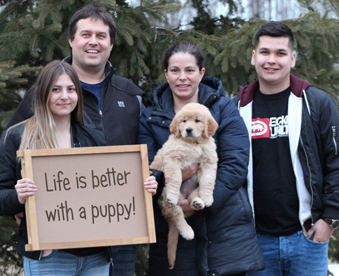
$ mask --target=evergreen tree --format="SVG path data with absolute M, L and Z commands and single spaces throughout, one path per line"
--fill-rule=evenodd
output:
M 18 241 L 18 237 L 16 233 L 18 228 L 17 224 L 12 218 L 8 217 L 0 217 L 0 249 L 0 275 L 7 276 L 11 276 L 22 275 L 22 258 L 18 256 L 16 252 L 16 248 Z
M 197 15 L 190 23 L 191 29 L 186 30 L 179 26 L 171 28 L 167 21 L 167 14 L 177 11 L 179 5 L 178 0 L 142 0 L 140 6 L 132 7 L 124 0 L 60 0 L 0 0 L 0 120 L 2 129 L 20 100 L 19 91 L 27 91 L 34 83 L 39 69 L 53 59 L 62 59 L 71 53 L 67 40 L 67 29 L 69 20 L 76 10 L 86 5 L 91 4 L 102 7 L 112 14 L 117 24 L 118 30 L 117 38 L 110 59 L 113 66 L 117 68 L 117 74 L 130 79 L 150 95 L 155 87 L 164 81 L 162 60 L 164 50 L 176 42 L 184 40 L 196 45 L 204 51 L 206 74 L 220 78 L 228 94 L 235 95 L 241 86 L 248 84 L 256 78 L 255 69 L 250 65 L 252 51 L 254 47 L 254 34 L 265 21 L 259 18 L 246 21 L 233 15 L 236 10 L 241 8 L 241 1 L 225 0 L 221 1 L 228 7 L 228 14 L 215 18 L 211 16 L 209 1 L 192 0 L 193 8 L 197 9 Z M 291 72 L 301 78 L 307 79 L 315 86 L 333 95 L 338 100 L 339 75 L 337 66 L 339 57 L 338 39 L 339 35 L 338 12 L 339 0 L 323 0 L 336 16 L 331 18 L 327 13 L 323 16 L 316 12 L 311 0 L 299 0 L 302 6 L 308 8 L 309 12 L 298 18 L 282 21 L 294 31 L 297 57 L 296 68 Z M 15 265 L 22 260 L 12 252 L 16 247 L 15 242 L 12 238 L 16 226 L 12 220 L 0 217 L 0 242 L 3 249 L 0 253 L 0 267 Z M 137 275 L 147 275 L 147 246 L 138 246 Z M 329 256 L 335 260 L 339 261 L 339 232 L 331 239 Z M 5 232 L 1 229 L 10 229 Z
M 6 125 L 10 117 L 13 113 L 21 98 L 17 91 L 24 88 L 28 81 L 27 78 L 24 78 L 23 75 L 27 75 L 29 73 L 34 73 L 41 68 L 37 67 L 32 67 L 25 65 L 14 67 L 16 62 L 12 61 L 0 61 L 0 116 L 0 134 Z
M 117 74 L 124 76 L 132 80 L 137 84 L 142 81 L 144 75 L 153 75 L 151 68 L 156 65 L 163 48 L 158 51 L 150 49 L 157 31 L 153 23 L 166 24 L 166 13 L 177 9 L 181 6 L 174 0 L 161 0 L 157 2 L 150 0 L 144 0 L 141 6 L 134 8 L 128 5 L 124 0 L 120 0 L 115 3 L 110 0 L 60 0 L 56 4 L 55 0 L 14 0 L 8 2 L 4 5 L 0 15 L 0 46 L 2 50 L 0 54 L 1 61 L 15 60 L 17 65 L 36 66 L 42 66 L 55 59 L 62 59 L 70 54 L 70 49 L 67 39 L 68 23 L 70 18 L 77 10 L 86 5 L 91 4 L 101 7 L 111 13 L 115 19 L 118 29 L 117 38 L 110 59 L 111 63 L 118 69 Z M 32 72 L 28 77 L 27 89 L 35 82 L 36 72 Z
M 310 12 L 304 16 L 297 19 L 282 21 L 293 30 L 295 38 L 295 48 L 297 55 L 297 60 L 296 67 L 291 72 L 301 78 L 309 80 L 313 85 L 331 94 L 336 98 L 338 94 L 337 87 L 339 83 L 339 73 L 336 67 L 339 52 L 337 46 L 339 35 L 338 20 L 329 18 L 325 16 L 321 17 L 319 13 L 314 12 Z M 221 79 L 227 92 L 234 95 L 238 92 L 240 87 L 253 81 L 257 77 L 254 68 L 250 63 L 252 52 L 254 48 L 254 37 L 256 32 L 265 21 L 260 19 L 256 19 L 245 23 L 238 29 L 231 29 L 227 34 L 223 35 L 219 38 L 214 38 L 217 42 L 212 44 L 216 45 L 214 52 L 208 51 L 213 61 L 213 75 Z M 203 48 L 208 50 L 209 44 L 207 47 L 202 43 Z

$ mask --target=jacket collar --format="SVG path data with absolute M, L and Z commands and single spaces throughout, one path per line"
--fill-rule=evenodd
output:
M 252 101 L 255 93 L 258 90 L 259 86 L 259 82 L 260 81 L 256 80 L 255 81 L 248 85 L 241 88 L 239 92 L 240 107 L 244 107 L 245 106 Z M 312 85 L 307 80 L 303 80 L 298 78 L 291 74 L 290 75 L 290 81 L 291 91 L 295 96 L 300 98 L 303 94 L 303 90 L 305 90 Z

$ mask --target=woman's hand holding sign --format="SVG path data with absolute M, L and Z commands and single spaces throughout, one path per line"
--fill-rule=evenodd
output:
M 25 204 L 27 197 L 30 196 L 34 195 L 37 191 L 37 188 L 33 181 L 27 178 L 23 178 L 23 179 L 18 180 L 16 185 L 15 186 L 16 191 L 17 193 L 18 199 L 21 204 Z

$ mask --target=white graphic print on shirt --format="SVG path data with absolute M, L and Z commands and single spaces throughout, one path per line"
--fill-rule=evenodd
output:
M 251 138 L 254 139 L 267 138 L 274 139 L 280 137 L 287 137 L 289 132 L 288 123 L 288 115 L 284 116 L 267 118 L 256 118 L 252 119 L 251 132 Z

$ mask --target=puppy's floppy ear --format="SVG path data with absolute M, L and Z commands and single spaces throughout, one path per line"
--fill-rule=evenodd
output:
M 180 138 L 180 131 L 178 126 L 179 124 L 178 116 L 175 116 L 172 121 L 170 125 L 170 132 L 173 133 L 176 138 Z
M 218 128 L 218 124 L 210 113 L 209 111 L 207 117 L 208 118 L 206 122 L 205 130 L 203 134 L 204 136 L 204 138 L 212 137 L 215 133 Z

